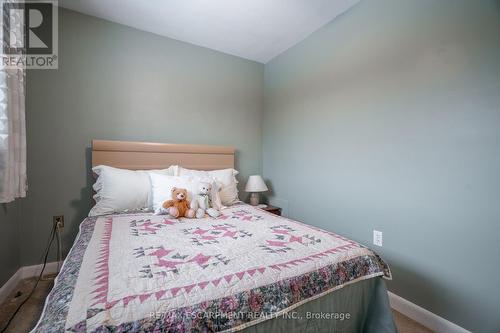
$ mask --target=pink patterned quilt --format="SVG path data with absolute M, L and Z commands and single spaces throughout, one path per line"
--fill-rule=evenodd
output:
M 216 219 L 209 218 L 196 220 L 176 219 L 144 214 L 113 215 L 86 219 L 80 227 L 80 233 L 47 300 L 44 312 L 34 332 L 58 331 L 83 332 L 173 331 L 177 332 L 206 331 L 235 331 L 269 318 L 355 281 L 380 276 L 391 277 L 387 265 L 373 252 L 357 243 L 333 233 L 271 214 L 245 204 L 239 204 L 223 211 L 223 215 Z

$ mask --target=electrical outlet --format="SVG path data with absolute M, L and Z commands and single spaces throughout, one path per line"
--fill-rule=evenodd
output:
M 56 227 L 57 228 L 61 229 L 64 228 L 64 215 L 60 215 L 56 216 L 53 216 L 53 223 Z
M 381 231 L 373 230 L 373 244 L 382 247 L 383 245 L 383 233 Z

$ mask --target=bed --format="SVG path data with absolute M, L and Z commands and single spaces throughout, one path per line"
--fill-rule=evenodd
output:
M 150 213 L 118 214 L 87 218 L 80 224 L 80 231 L 46 302 L 42 315 L 33 332 L 275 332 L 396 332 L 383 279 L 391 279 L 391 273 L 385 262 L 373 251 L 338 234 L 279 216 L 240 202 L 224 209 L 218 218 L 176 219 Z M 103 164 L 132 169 L 151 169 L 163 167 L 176 163 L 200 170 L 234 167 L 234 149 L 230 147 L 152 144 L 132 142 L 93 141 L 93 165 Z

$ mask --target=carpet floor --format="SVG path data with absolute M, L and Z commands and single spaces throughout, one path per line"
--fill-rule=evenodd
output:
M 38 320 L 43 309 L 45 299 L 54 284 L 51 279 L 46 281 L 41 281 L 30 299 L 25 303 L 11 323 L 5 333 L 23 333 L 28 332 L 34 327 Z M 0 307 L 0 330 L 4 327 L 7 321 L 20 303 L 26 298 L 35 282 L 35 279 L 27 279 L 20 282 L 19 286 L 15 290 Z M 393 310 L 396 325 L 400 333 L 431 333 L 432 331 L 398 312 Z

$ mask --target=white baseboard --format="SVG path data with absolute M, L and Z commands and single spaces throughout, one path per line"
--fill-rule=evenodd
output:
M 21 279 L 24 279 L 34 277 L 39 275 L 41 270 L 43 266 L 43 264 L 38 264 L 40 265 L 25 266 L 21 267 L 22 272 Z M 57 273 L 58 268 L 62 265 L 62 261 L 58 266 L 58 262 L 51 262 L 47 263 L 44 271 L 44 275 Z
M 435 332 L 444 333 L 471 333 L 471 332 L 439 316 L 407 300 L 391 292 L 388 292 L 390 304 L 393 309 L 410 318 Z
M 38 276 L 43 266 L 41 263 L 40 265 L 24 266 L 18 269 L 18 270 L 0 289 L 0 304 L 4 302 L 7 298 L 15 289 L 18 285 L 20 281 L 24 279 Z M 58 262 L 51 262 L 46 265 L 44 272 L 44 275 L 57 273 L 58 266 Z

